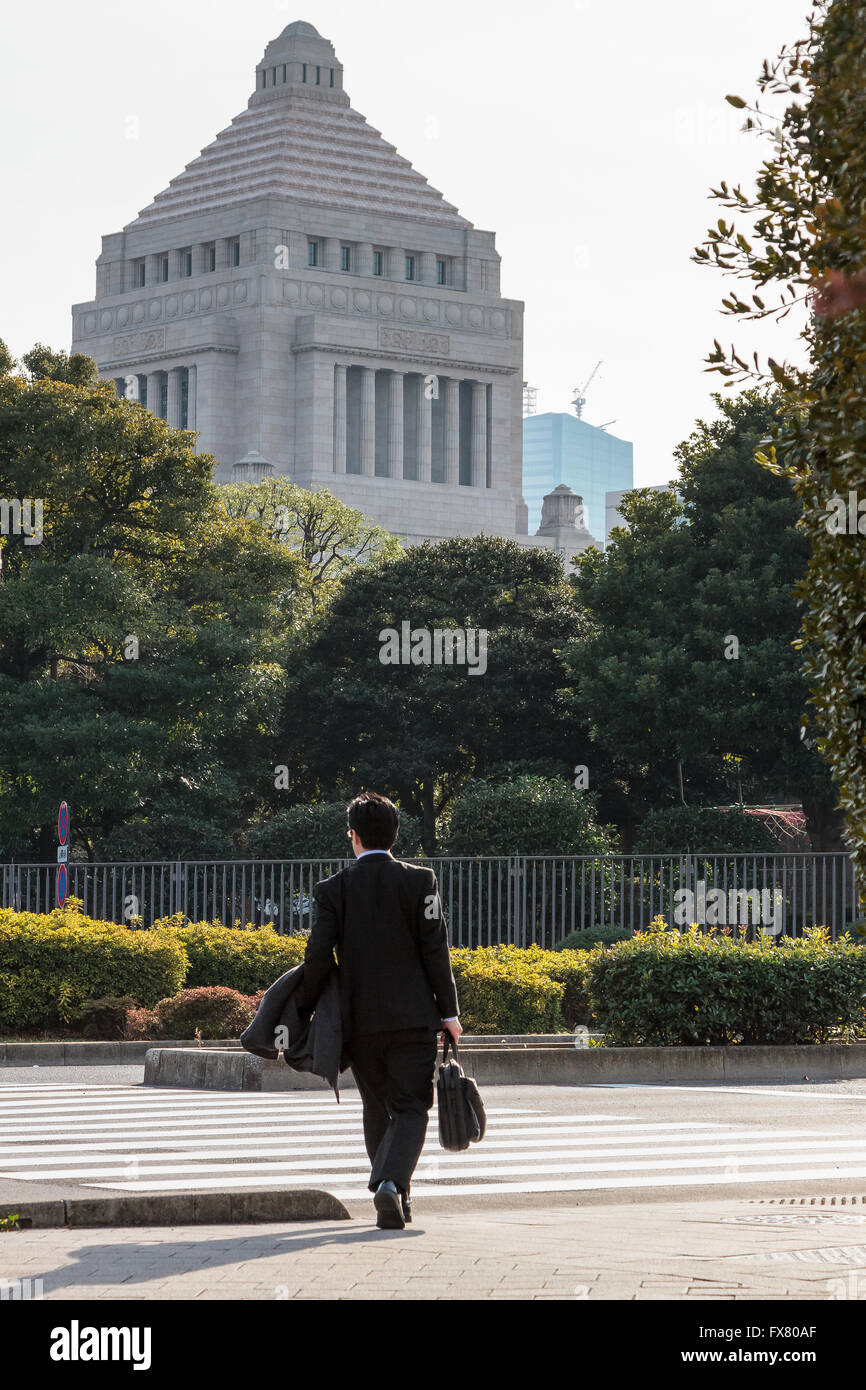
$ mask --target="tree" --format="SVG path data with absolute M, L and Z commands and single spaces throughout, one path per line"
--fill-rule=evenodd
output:
M 792 646 L 801 618 L 792 590 L 805 571 L 808 546 L 796 526 L 799 507 L 788 482 L 765 472 L 754 459 L 756 447 L 776 418 L 778 401 L 755 389 L 732 401 L 716 395 L 720 418 L 710 423 L 698 421 L 692 436 L 677 448 L 678 477 L 669 491 L 634 490 L 622 504 L 628 528 L 615 528 L 607 552 L 587 551 L 577 561 L 577 590 L 588 620 L 590 635 L 567 654 L 581 712 L 592 719 L 594 746 L 611 759 L 628 789 L 627 836 L 644 810 L 683 802 L 729 802 L 742 796 L 743 785 L 765 800 L 803 799 L 815 836 L 831 836 L 834 795 L 824 766 L 799 738 L 799 720 L 808 694 Z
M 783 320 L 797 304 L 807 310 L 800 336 L 810 359 L 806 369 L 768 358 L 766 367 L 716 343 L 707 364 L 730 381 L 773 379 L 782 388 L 784 410 L 758 458 L 766 469 L 791 479 L 802 509 L 802 528 L 812 547 L 807 574 L 800 591 L 808 606 L 802 632 L 813 710 L 811 718 L 846 814 L 846 836 L 861 875 L 866 873 L 866 570 L 857 514 L 858 492 L 864 488 L 863 441 L 866 428 L 866 324 L 859 299 L 866 256 L 866 165 L 862 156 L 866 122 L 866 8 L 861 0 L 818 0 L 805 35 L 763 66 L 758 92 L 788 101 L 781 122 L 737 95 L 727 98 L 736 108 L 749 110 L 745 126 L 774 139 L 774 152 L 761 164 L 754 196 L 723 183 L 711 195 L 736 214 L 736 220 L 721 218 L 694 255 L 700 263 L 714 265 L 751 289 L 747 300 L 735 290 L 722 302 L 727 313 L 741 319 Z M 854 494 L 853 529 L 833 527 L 839 502 L 847 508 Z
M 386 531 L 325 489 L 314 490 L 300 487 L 283 476 L 255 484 L 234 484 L 221 488 L 221 497 L 229 515 L 258 521 L 271 538 L 289 547 L 301 560 L 308 613 L 315 614 L 332 601 L 343 580 L 357 564 L 396 557 L 402 549 L 398 541 Z
M 599 825 L 596 818 L 594 794 L 576 789 L 563 780 L 524 775 L 503 783 L 469 782 L 456 799 L 450 813 L 445 853 L 455 856 L 568 855 L 609 855 L 615 853 L 615 839 L 608 829 Z
M 0 376 L 0 497 L 30 502 L 30 521 L 0 537 L 0 848 L 4 857 L 53 856 L 57 802 L 65 797 L 72 808 L 72 843 L 77 854 L 161 857 L 229 851 L 238 817 L 258 807 L 272 778 L 273 738 L 285 677 L 285 644 L 292 617 L 291 594 L 299 585 L 298 560 L 250 523 L 227 518 L 210 477 L 213 459 L 194 454 L 192 435 L 171 429 L 140 406 L 118 399 L 113 388 L 82 366 L 79 385 L 67 379 L 70 358 L 39 349 L 30 354 L 31 376 Z
M 287 744 L 293 748 L 298 782 L 307 799 L 374 788 L 389 794 L 421 822 L 424 851 L 435 853 L 437 820 L 470 776 L 480 776 L 507 759 L 559 758 L 564 773 L 582 752 L 571 715 L 559 651 L 580 632 L 580 621 L 559 558 L 500 538 L 482 536 L 412 547 L 401 555 L 357 567 L 292 656 L 284 725 Z M 423 663 L 420 638 L 415 650 L 419 660 L 386 665 L 381 658 L 402 636 L 404 622 L 409 634 L 454 629 L 471 630 L 474 657 L 480 656 L 480 631 L 487 632 L 485 665 Z

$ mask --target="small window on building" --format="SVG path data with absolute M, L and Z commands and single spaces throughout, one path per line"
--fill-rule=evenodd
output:
M 308 66 L 305 62 L 302 66 L 302 80 L 305 84 L 307 81 L 307 70 Z
M 266 86 L 266 70 L 263 69 L 261 72 L 261 81 L 260 85 L 262 89 Z
M 314 268 L 318 266 L 319 262 L 319 249 L 318 242 L 314 241 L 308 241 L 308 267 Z
M 182 252 L 183 260 L 184 274 L 186 278 L 191 278 L 193 271 L 193 258 L 191 248 L 187 248 Z
M 348 273 L 351 269 L 351 248 L 348 246 L 341 246 L 341 270 Z
M 443 286 L 447 284 L 447 265 L 445 260 L 437 260 L 437 284 Z
M 373 272 L 374 276 L 382 276 L 384 269 L 384 253 L 381 251 L 373 251 Z
M 136 265 L 135 278 L 135 282 L 138 287 L 144 287 L 146 283 L 146 270 L 144 260 L 142 260 Z
M 316 70 L 316 85 L 321 85 L 321 67 L 317 65 Z
M 276 78 L 277 70 L 275 66 L 272 70 L 272 80 L 271 85 L 274 86 L 276 85 Z
M 233 238 L 229 244 L 229 262 L 232 267 L 237 267 L 240 263 L 240 242 L 239 238 Z
M 163 282 L 167 282 L 169 278 L 169 260 L 167 256 L 161 258 L 160 265 L 160 280 Z
M 216 270 L 216 248 L 215 244 L 212 244 L 206 248 L 208 270 L 212 272 Z
M 407 281 L 413 281 L 415 278 L 415 256 L 406 256 L 405 261 L 405 277 Z
M 282 83 L 286 83 L 287 79 L 287 65 L 283 63 L 281 71 L 281 77 Z
M 334 76 L 334 70 L 332 67 L 330 70 L 330 80 L 329 84 L 332 89 L 335 85 Z

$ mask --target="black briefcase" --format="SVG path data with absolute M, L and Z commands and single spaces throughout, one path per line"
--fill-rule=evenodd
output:
M 465 1076 L 459 1063 L 457 1043 L 446 1033 L 437 1080 L 437 1096 L 440 1145 L 446 1150 L 454 1152 L 462 1151 L 483 1138 L 486 1130 L 486 1116 L 482 1099 L 475 1080 Z M 454 1060 L 446 1061 L 449 1044 L 454 1054 Z

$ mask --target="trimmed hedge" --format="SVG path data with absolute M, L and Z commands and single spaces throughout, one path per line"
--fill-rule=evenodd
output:
M 90 919 L 69 907 L 44 915 L 0 909 L 0 1029 L 11 1030 L 68 1025 L 79 1020 L 86 1000 L 128 995 L 146 1006 L 178 991 L 183 984 L 188 968 L 188 957 L 176 933 L 163 930 L 131 931 L 125 926 Z
M 495 947 L 472 950 L 466 948 L 454 949 L 451 954 L 460 1007 L 460 1020 L 465 1031 L 478 1034 L 544 1033 L 561 1031 L 564 986 L 541 971 L 533 961 L 525 959 L 527 953 L 514 947 Z
M 466 1032 L 511 1034 L 561 1032 L 589 1022 L 590 1014 L 588 990 L 589 955 L 585 952 L 565 951 L 551 952 L 534 945 L 528 948 L 501 945 L 487 948 L 458 948 L 451 951 L 452 966 L 457 986 L 461 1022 Z
M 832 944 L 825 928 L 809 928 L 802 938 L 780 938 L 777 945 L 768 935 L 750 943 L 724 931 L 668 930 L 663 919 L 656 919 L 645 933 L 592 955 L 589 972 L 589 995 L 592 1013 L 609 1046 L 665 1045 L 796 1044 L 825 1042 L 833 1031 L 863 1027 L 866 998 L 866 956 L 847 936 Z
M 605 1033 L 608 1045 L 822 1043 L 832 1034 L 866 1027 L 866 951 L 847 937 L 833 944 L 823 928 L 812 928 L 801 938 L 744 940 L 725 931 L 669 931 L 663 919 L 656 919 L 646 931 L 626 940 L 588 950 L 524 948 L 506 945 L 451 951 L 464 1030 L 484 1034 L 552 1033 L 586 1025 Z M 10 1031 L 80 1025 L 92 1036 L 125 1036 L 224 1037 L 237 1036 L 252 1016 L 262 990 L 304 958 L 306 937 L 281 937 L 270 927 L 227 928 L 218 923 L 187 923 L 178 915 L 145 932 L 85 918 L 77 908 L 42 916 L 0 909 L 0 1028 Z
M 250 923 L 244 928 L 229 928 L 218 922 L 184 923 L 183 914 L 178 914 L 156 925 L 175 933 L 189 959 L 189 968 L 184 983 L 187 988 L 221 986 L 249 995 L 267 988 L 273 981 L 303 960 L 307 941 L 305 937 L 282 936 L 271 926 L 259 927 Z

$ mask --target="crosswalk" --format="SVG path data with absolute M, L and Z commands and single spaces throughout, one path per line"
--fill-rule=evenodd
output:
M 363 1141 L 360 1099 L 344 1093 L 339 1106 L 330 1094 L 238 1094 L 192 1090 L 146 1090 L 127 1086 L 5 1085 L 0 1089 L 0 1177 L 29 1181 L 71 1181 L 89 1188 L 141 1193 L 312 1186 L 346 1201 L 368 1198 L 369 1165 Z M 431 1114 L 426 1144 L 413 1179 L 413 1194 L 510 1194 L 772 1182 L 866 1177 L 866 1138 L 830 1129 L 765 1129 L 711 1121 L 646 1121 L 629 1116 L 590 1112 L 591 1099 L 585 1090 L 571 1115 L 523 1106 L 488 1107 L 488 1131 L 482 1143 L 456 1155 L 439 1148 L 435 1107 Z

